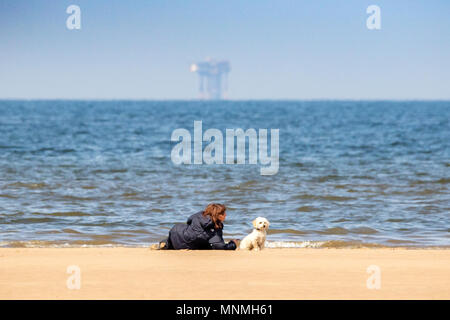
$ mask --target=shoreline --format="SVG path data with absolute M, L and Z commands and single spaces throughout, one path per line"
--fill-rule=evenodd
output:
M 368 248 L 322 248 L 328 250 L 318 250 L 311 248 L 269 248 L 259 252 L 233 251 L 154 251 L 147 248 L 106 247 L 84 248 L 48 248 L 0 248 L 0 299 L 194 299 L 248 299 L 252 300 L 273 299 L 450 299 L 450 252 L 446 249 Z M 368 279 L 374 276 L 373 265 L 379 268 L 380 288 L 368 288 Z M 74 279 L 74 266 L 80 270 L 80 289 L 68 288 L 69 279 Z
M 434 245 L 416 244 L 394 243 L 389 244 L 383 243 L 357 241 L 355 240 L 305 240 L 301 241 L 289 240 L 270 240 L 265 243 L 265 249 L 393 249 L 422 250 L 433 249 L 450 250 L 450 245 Z M 6 241 L 0 242 L 0 249 L 7 248 L 149 248 L 154 244 L 158 241 L 141 243 L 122 243 L 96 242 L 96 243 L 81 241 L 72 242 L 62 241 L 52 241 L 32 240 L 30 241 Z M 226 243 L 231 239 L 225 239 Z

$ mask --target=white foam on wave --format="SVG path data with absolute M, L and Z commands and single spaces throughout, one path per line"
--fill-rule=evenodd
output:
M 149 247 L 149 244 L 138 244 L 134 245 L 128 244 L 112 244 L 114 243 L 106 244 L 82 244 L 60 243 L 50 243 L 35 241 L 13 241 L 9 242 L 5 241 L 0 243 L 0 248 L 6 248 L 10 247 L 17 248 L 113 248 L 117 247 L 132 248 L 142 248 Z
M 318 248 L 322 246 L 325 242 L 323 241 L 303 241 L 299 242 L 281 241 L 266 241 L 265 246 L 268 248 Z

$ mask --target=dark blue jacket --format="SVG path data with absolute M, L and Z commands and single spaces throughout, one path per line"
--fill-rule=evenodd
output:
M 169 231 L 168 249 L 189 249 L 193 250 L 204 249 L 212 249 L 233 250 L 237 249 L 235 243 L 232 241 L 225 243 L 222 236 L 222 228 L 218 229 L 214 229 L 214 224 L 209 216 L 203 216 L 203 210 L 189 217 L 186 224 L 177 224 Z

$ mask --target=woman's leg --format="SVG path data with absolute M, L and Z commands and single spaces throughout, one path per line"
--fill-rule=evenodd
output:
M 166 245 L 165 249 L 174 249 L 174 248 L 170 240 L 170 235 L 166 240 Z

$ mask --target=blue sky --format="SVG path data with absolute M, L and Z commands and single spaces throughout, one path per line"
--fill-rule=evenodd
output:
M 197 97 L 198 80 L 195 74 L 189 72 L 189 64 L 209 58 L 229 59 L 232 69 L 229 78 L 229 99 L 450 99 L 450 0 L 393 0 L 389 1 L 335 0 L 331 1 L 271 0 L 138 0 L 128 1 L 106 0 L 37 1 L 33 0 L 0 0 L 0 98 L 137 99 L 193 99 Z M 67 30 L 66 25 L 66 9 L 71 3 L 81 7 L 81 30 Z M 373 3 L 381 8 L 381 30 L 367 30 L 366 25 L 366 8 Z

